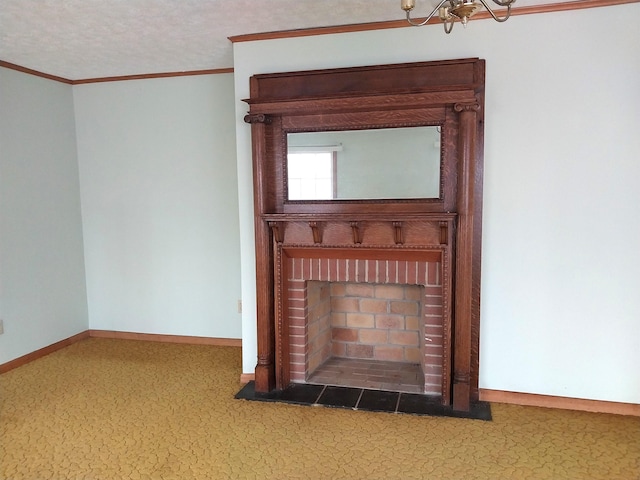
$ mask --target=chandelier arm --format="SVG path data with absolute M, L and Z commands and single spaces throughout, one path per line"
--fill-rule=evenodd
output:
M 510 17 L 511 11 L 511 4 L 514 2 L 504 2 L 504 4 L 493 0 L 496 3 L 502 6 L 507 6 L 507 11 L 505 17 L 498 17 L 488 5 L 485 0 L 480 0 L 480 1 L 493 18 L 495 20 L 498 22 L 504 22 Z
M 450 34 L 453 28 L 455 21 L 456 20 L 446 21 L 448 20 L 443 20 L 443 22 L 444 30 L 446 34 Z
M 494 3 L 500 6 L 504 7 L 508 7 L 516 1 L 514 0 L 492 0 Z
M 414 22 L 410 17 L 410 11 L 412 10 L 407 10 L 406 13 L 406 17 L 409 24 L 413 26 L 423 26 L 437 13 L 441 6 L 449 0 L 442 0 L 431 12 L 425 19 L 424 21 L 420 22 Z

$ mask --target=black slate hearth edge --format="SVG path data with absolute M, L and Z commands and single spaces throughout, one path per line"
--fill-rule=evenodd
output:
M 266 393 L 255 392 L 255 385 L 252 381 L 247 384 L 236 394 L 235 398 L 253 401 L 270 402 L 276 402 L 314 406 L 323 406 L 368 411 L 433 416 L 441 416 L 482 420 L 488 421 L 492 420 L 490 404 L 486 402 L 479 402 L 472 404 L 470 412 L 456 411 L 450 406 L 441 405 L 439 398 L 435 396 L 346 387 L 312 384 L 292 384 L 285 389 Z

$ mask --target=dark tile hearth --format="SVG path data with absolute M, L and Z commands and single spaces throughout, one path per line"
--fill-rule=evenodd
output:
M 363 390 L 358 407 L 359 409 L 373 411 L 390 412 L 394 412 L 396 411 L 400 394 L 396 392 L 373 390 Z
M 321 394 L 318 398 L 315 403 L 321 405 L 333 407 L 352 408 L 356 408 L 361 395 L 360 389 L 336 386 L 326 386 Z
M 254 401 L 291 403 L 303 405 L 345 408 L 357 410 L 432 416 L 441 416 L 476 419 L 491 421 L 491 413 L 490 404 L 486 402 L 478 402 L 472 405 L 470 412 L 456 411 L 450 406 L 441 405 L 438 397 L 428 395 L 366 389 L 349 387 L 314 384 L 291 384 L 287 389 L 265 393 L 257 393 L 254 388 L 255 384 L 251 380 L 236 394 L 235 398 Z

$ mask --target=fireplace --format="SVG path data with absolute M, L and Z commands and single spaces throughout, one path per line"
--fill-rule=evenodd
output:
M 339 370 L 355 364 L 350 381 L 356 381 L 357 369 L 386 372 L 364 380 L 377 389 L 403 391 L 412 389 L 458 411 L 469 411 L 478 398 L 484 81 L 485 61 L 477 59 L 457 60 L 256 75 L 251 78 L 250 110 L 244 120 L 252 126 L 255 208 L 257 322 L 257 363 L 255 371 L 255 392 L 262 393 L 285 390 L 292 384 L 308 383 L 341 384 Z M 301 177 L 288 175 L 290 146 L 300 149 L 322 149 L 333 152 L 333 164 L 318 182 L 324 182 L 323 197 L 300 197 L 290 191 L 288 182 L 302 182 Z M 346 137 L 365 139 L 363 144 L 341 144 Z
M 450 215 L 449 220 L 440 222 L 410 221 L 402 225 L 403 238 L 412 244 L 417 238 L 443 242 L 419 248 L 407 244 L 373 248 L 367 241 L 368 236 L 379 245 L 386 234 L 390 239 L 398 225 L 376 222 L 359 225 L 364 234 L 361 245 L 347 248 L 335 246 L 353 233 L 346 222 L 325 225 L 322 243 L 303 246 L 311 237 L 311 228 L 303 222 L 271 222 L 271 227 L 279 241 L 275 244 L 274 267 L 276 291 L 274 346 L 279 385 L 285 387 L 290 383 L 313 383 L 427 394 L 436 397 L 449 398 L 451 374 L 451 252 L 449 227 L 454 219 Z
M 289 258 L 287 283 L 290 359 L 290 381 L 296 383 L 306 382 L 430 394 L 440 396 L 442 392 L 443 341 L 442 288 L 439 262 L 432 262 L 342 259 Z

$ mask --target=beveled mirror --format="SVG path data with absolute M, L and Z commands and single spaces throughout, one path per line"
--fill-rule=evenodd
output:
M 287 133 L 287 199 L 296 201 L 313 200 L 353 200 L 441 198 L 440 180 L 441 156 L 440 126 L 421 126 L 414 127 Z

